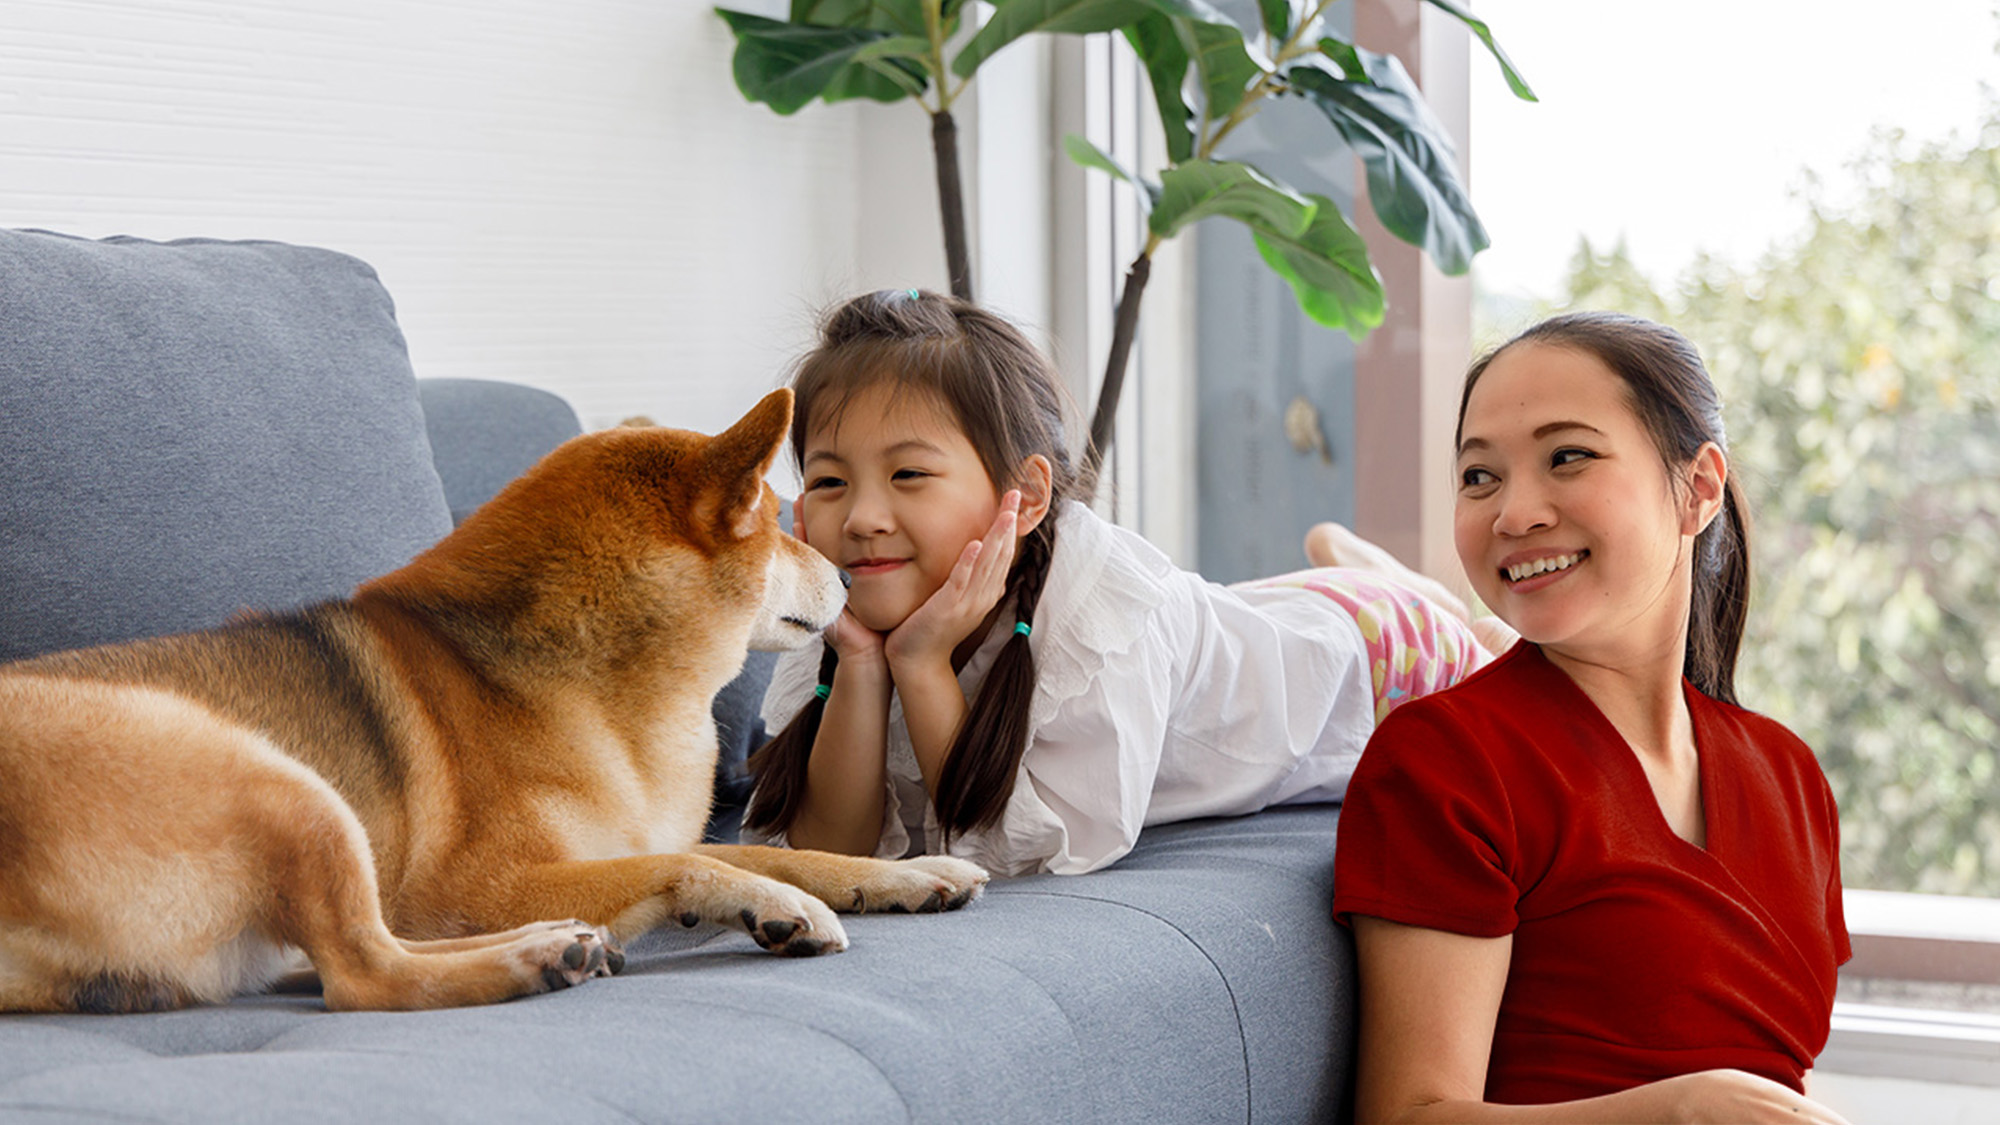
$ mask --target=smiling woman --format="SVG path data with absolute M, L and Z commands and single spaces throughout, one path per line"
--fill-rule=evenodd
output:
M 1539 1120 L 1840 1120 L 1805 1096 L 1805 1076 L 1828 1037 L 1836 968 L 1851 955 L 1842 915 L 1834 802 L 1809 748 L 1779 725 L 1733 706 L 1733 669 L 1742 627 L 1746 549 L 1713 388 L 1691 346 L 1670 328 L 1618 314 L 1572 314 L 1538 325 L 1473 366 L 1461 402 L 1455 544 L 1476 591 L 1524 641 L 1459 687 L 1399 709 L 1376 733 L 1350 787 L 1336 854 L 1336 917 L 1355 929 L 1362 987 L 1359 1119 L 1476 1121 L 1498 1117 L 1500 1106 L 1540 1106 Z

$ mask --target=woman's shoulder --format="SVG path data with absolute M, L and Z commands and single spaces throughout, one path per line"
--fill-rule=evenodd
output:
M 1386 729 L 1392 724 L 1458 728 L 1489 725 L 1503 721 L 1511 725 L 1561 700 L 1561 696 L 1575 689 L 1565 676 L 1543 657 L 1538 647 L 1523 640 L 1451 687 L 1406 702 L 1391 712 L 1382 725 Z
M 1544 664 L 1534 646 L 1522 642 L 1450 688 L 1404 702 L 1384 717 L 1370 741 L 1364 759 L 1417 750 L 1428 756 L 1489 759 L 1505 753 L 1508 729 L 1518 727 L 1535 690 L 1536 664 Z
M 1738 704 L 1722 701 L 1702 693 L 1690 685 L 1687 693 L 1690 701 L 1708 722 L 1725 726 L 1739 733 L 1742 737 L 1762 743 L 1810 752 L 1801 739 L 1783 723 L 1769 716 Z
M 1690 687 L 1687 693 L 1695 716 L 1697 738 L 1706 745 L 1725 740 L 1748 751 L 1747 760 L 1794 786 L 1815 790 L 1825 789 L 1828 785 L 1816 754 L 1804 740 L 1778 720 L 1739 705 L 1716 700 Z
M 1582 722 L 1575 686 L 1530 643 L 1521 642 L 1454 686 L 1401 704 L 1384 718 L 1368 743 L 1356 775 L 1401 772 L 1483 778 L 1494 788 L 1505 788 L 1537 778 L 1558 777 L 1589 753 L 1590 731 Z

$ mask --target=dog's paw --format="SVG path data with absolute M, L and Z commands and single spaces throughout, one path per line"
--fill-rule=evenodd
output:
M 539 971 L 546 991 L 556 991 L 573 986 L 591 978 L 609 976 L 621 970 L 625 961 L 624 955 L 607 929 L 576 920 L 542 924 L 516 947 Z
M 819 900 L 791 886 L 768 879 L 750 905 L 743 906 L 729 924 L 742 928 L 765 950 L 782 956 L 813 956 L 844 951 L 849 943 L 844 930 L 831 909 Z
M 883 861 L 862 885 L 855 888 L 852 909 L 857 912 L 925 913 L 959 909 L 977 897 L 989 881 L 989 874 L 975 864 L 949 856 L 927 855 L 899 861 Z

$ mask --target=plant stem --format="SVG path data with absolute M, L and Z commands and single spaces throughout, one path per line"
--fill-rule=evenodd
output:
M 930 54 L 927 61 L 933 77 L 938 99 L 937 113 L 948 113 L 957 92 L 962 92 L 965 83 L 961 83 L 958 91 L 948 90 L 949 71 L 945 59 L 946 32 L 943 25 L 942 0 L 923 0 L 922 9 L 930 46 Z
M 1091 424 L 1089 445 L 1086 451 L 1086 475 L 1094 477 L 1112 443 L 1115 421 L 1139 317 L 1140 303 L 1150 274 L 1151 256 L 1161 240 L 1156 235 L 1150 237 L 1145 247 L 1128 269 L 1123 290 L 1118 305 L 1111 345 Z
M 932 135 L 937 183 L 950 288 L 954 296 L 967 302 L 974 300 L 971 269 L 966 233 L 955 121 L 948 110 L 932 114 Z
M 1151 257 L 1163 239 L 1151 234 L 1144 249 L 1129 267 L 1118 305 L 1112 341 L 1091 424 L 1089 446 L 1086 452 L 1087 473 L 1094 477 L 1113 441 L 1116 415 L 1136 333 L 1140 304 L 1150 273 Z M 1255 114 L 1259 100 L 1279 91 L 1274 72 L 1262 74 L 1234 109 L 1218 124 L 1204 115 L 1203 132 L 1194 155 L 1198 159 L 1210 159 L 1218 146 L 1237 126 Z M 1296 24 L 1274 56 L 1274 68 L 1317 48 L 1299 41 L 1305 30 L 1314 24 L 1335 0 L 1319 0 L 1314 9 Z
M 937 95 L 937 108 L 931 111 L 934 162 L 949 284 L 954 297 L 969 302 L 974 300 L 971 269 L 964 217 L 962 179 L 959 165 L 956 123 L 950 112 L 955 96 L 966 88 L 963 81 L 955 92 L 948 87 L 949 73 L 945 60 L 946 31 L 942 14 L 942 0 L 923 0 L 922 8 L 931 49 L 928 61 Z

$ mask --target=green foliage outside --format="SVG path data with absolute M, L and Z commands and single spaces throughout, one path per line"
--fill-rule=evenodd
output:
M 1585 243 L 1572 263 L 1567 308 L 1617 308 L 1672 323 L 1698 344 L 1725 399 L 1733 463 L 1750 499 L 1755 586 L 1737 688 L 1746 705 L 1786 722 L 1817 750 L 1842 809 L 1844 878 L 1853 887 L 2000 897 L 2000 106 L 1994 106 L 1973 146 L 1913 145 L 1886 133 L 1853 168 L 1844 205 L 1815 189 L 1809 227 L 1747 269 L 1699 260 L 1673 287 L 1657 291 L 1618 248 L 1601 254 Z

